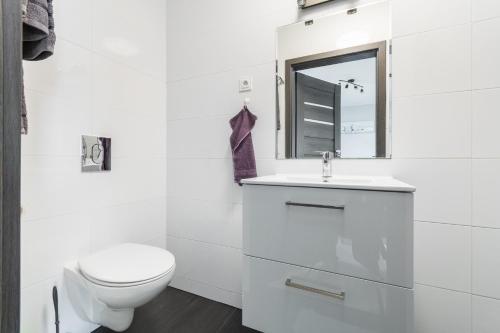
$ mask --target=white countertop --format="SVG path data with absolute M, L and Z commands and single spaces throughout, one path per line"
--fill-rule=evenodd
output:
M 410 185 L 391 177 L 369 176 L 357 176 L 337 175 L 329 178 L 326 183 L 320 175 L 294 174 L 278 174 L 242 180 L 242 184 L 255 185 L 293 186 L 304 187 L 315 187 L 326 188 L 347 189 L 366 190 L 399 192 L 415 192 L 416 188 Z

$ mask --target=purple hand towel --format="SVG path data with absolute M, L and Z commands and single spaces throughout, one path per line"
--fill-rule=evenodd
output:
M 230 120 L 230 124 L 233 132 L 230 138 L 230 142 L 232 150 L 234 174 L 234 182 L 239 184 L 242 179 L 257 177 L 255 156 L 254 151 L 251 133 L 251 131 L 254 127 L 257 117 L 250 112 L 246 106 L 237 114 L 237 115 Z

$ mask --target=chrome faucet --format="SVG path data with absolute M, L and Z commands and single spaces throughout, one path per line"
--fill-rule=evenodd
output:
M 332 161 L 334 157 L 334 153 L 327 151 L 321 153 L 322 157 L 322 174 L 323 180 L 324 182 L 328 182 L 328 178 L 332 177 Z

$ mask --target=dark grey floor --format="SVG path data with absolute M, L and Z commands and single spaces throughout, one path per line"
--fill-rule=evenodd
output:
M 144 306 L 136 310 L 133 323 L 126 333 L 207 333 L 255 333 L 256 331 L 242 326 L 241 322 L 242 318 L 241 310 L 236 308 L 195 295 L 173 288 L 169 287 L 160 295 L 152 301 Z M 100 328 L 92 333 L 114 333 L 110 329 Z

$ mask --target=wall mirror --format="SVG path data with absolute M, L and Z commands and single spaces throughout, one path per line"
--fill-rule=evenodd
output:
M 335 152 L 335 158 L 391 158 L 391 107 L 390 90 L 391 83 L 390 64 L 390 9 L 388 3 L 382 2 L 316 19 L 280 27 L 277 33 L 277 71 L 276 78 L 277 106 L 277 159 L 292 159 L 319 158 L 323 151 Z

